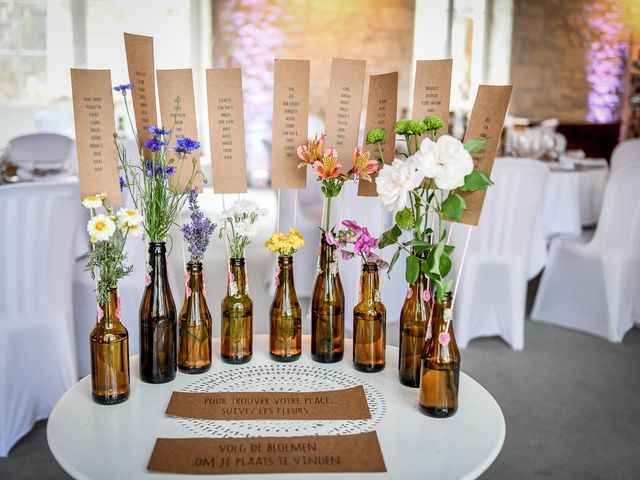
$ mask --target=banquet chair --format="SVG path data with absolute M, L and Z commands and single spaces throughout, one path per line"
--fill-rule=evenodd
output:
M 41 166 L 45 165 L 50 166 L 66 166 L 70 158 L 74 144 L 73 140 L 66 136 L 55 133 L 37 133 L 16 137 L 9 141 L 8 158 L 10 162 L 19 166 L 32 167 Z
M 24 435 L 30 431 L 36 421 L 47 418 L 60 396 L 77 381 L 74 334 L 72 322 L 72 276 L 74 260 L 73 242 L 78 216 L 79 189 L 76 182 L 37 182 L 0 187 L 0 215 L 3 225 L 0 229 L 0 251 L 3 259 L 0 271 L 0 405 L 0 457 L 7 456 L 13 445 Z
M 613 151 L 611 157 L 611 171 L 612 173 L 616 171 L 620 168 L 629 164 L 640 163 L 640 139 L 629 139 L 618 144 Z
M 545 187 L 549 173 L 547 168 L 538 161 L 519 159 L 496 159 L 491 176 L 495 184 L 488 189 L 478 226 L 473 228 L 461 277 L 453 279 L 459 283 L 454 306 L 454 324 L 456 338 L 460 347 L 465 348 L 472 338 L 498 335 L 515 350 L 523 350 L 527 284 L 533 233 L 541 211 Z M 468 229 L 466 225 L 456 224 L 453 228 L 452 236 L 454 246 L 452 275 L 457 273 Z
M 540 282 L 531 317 L 535 320 L 588 333 L 605 338 L 618 344 L 635 322 L 640 322 L 640 251 L 640 202 L 637 195 L 637 190 L 640 183 L 640 162 L 618 168 L 610 178 L 606 188 L 603 206 L 596 231 L 591 240 L 559 237 L 551 244 L 548 264 Z

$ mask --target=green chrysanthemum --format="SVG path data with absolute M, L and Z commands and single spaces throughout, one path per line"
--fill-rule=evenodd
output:
M 384 130 L 380 128 L 376 128 L 368 132 L 366 138 L 366 144 L 374 144 L 382 142 L 386 140 L 387 136 Z
M 412 209 L 408 208 L 404 208 L 404 209 L 397 212 L 395 216 L 395 220 L 397 224 L 400 228 L 407 229 L 412 227 L 415 223 L 415 221 Z
M 424 123 L 426 127 L 426 130 L 433 132 L 437 131 L 438 130 L 444 126 L 444 122 L 443 121 L 440 117 L 434 115 L 432 116 L 428 116 L 424 119 Z
M 397 121 L 394 128 L 394 132 L 399 135 L 402 135 L 409 134 L 409 126 L 411 121 L 408 119 L 402 119 L 398 121 Z
M 426 125 L 425 124 L 422 120 L 411 120 L 409 124 L 409 132 L 407 133 L 418 135 L 422 135 L 427 129 Z

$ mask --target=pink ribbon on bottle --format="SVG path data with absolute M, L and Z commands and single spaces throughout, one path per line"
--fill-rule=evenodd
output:
M 187 298 L 190 298 L 191 294 L 192 296 L 192 291 L 189 285 L 190 277 L 190 273 L 187 271 L 185 271 L 185 293 Z

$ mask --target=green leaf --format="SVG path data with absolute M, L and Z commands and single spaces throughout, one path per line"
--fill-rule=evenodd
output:
M 406 258 L 406 270 L 405 275 L 407 283 L 414 283 L 418 278 L 420 270 L 420 260 L 415 256 L 411 255 Z
M 450 258 L 443 250 L 443 253 L 440 258 L 439 263 L 439 268 L 440 274 L 442 278 L 446 277 L 449 272 L 450 272 L 452 265 L 452 263 Z
M 471 154 L 477 153 L 483 148 L 489 138 L 488 138 L 471 139 L 464 142 L 464 148 Z
M 450 279 L 443 283 L 443 289 L 445 293 L 451 290 L 451 288 L 453 284 L 453 279 Z
M 401 250 L 402 249 L 398 248 L 392 257 L 391 262 L 390 260 L 389 266 L 387 270 L 388 276 L 390 277 L 391 270 L 392 270 L 395 264 L 399 258 Z
M 440 270 L 440 260 L 444 250 L 445 244 L 443 241 L 440 241 L 434 250 L 433 248 L 429 253 L 427 259 L 428 264 L 429 262 L 428 274 L 432 279 L 436 280 L 440 280 L 443 276 Z
M 479 170 L 474 170 L 465 177 L 465 184 L 459 189 L 462 191 L 472 192 L 484 189 L 493 184 L 490 178 L 483 172 Z
M 445 200 L 442 205 L 442 211 L 446 217 L 452 220 L 457 222 L 462 216 L 466 207 L 466 203 L 464 199 L 459 195 L 455 193 L 451 192 Z
M 397 242 L 398 238 L 402 235 L 402 230 L 396 225 L 384 232 L 380 240 L 379 247 L 384 248 Z

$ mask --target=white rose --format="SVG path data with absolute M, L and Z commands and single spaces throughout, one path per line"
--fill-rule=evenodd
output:
M 435 142 L 427 138 L 421 142 L 419 153 L 415 155 L 416 159 L 416 167 L 424 176 L 435 180 L 436 187 L 443 190 L 452 190 L 464 185 L 464 178 L 473 171 L 474 165 L 472 157 L 464 147 L 463 143 L 451 136 L 447 135 L 443 135 Z
M 422 173 L 416 170 L 415 158 L 410 157 L 406 160 L 394 159 L 393 163 L 382 168 L 376 178 L 377 193 L 383 205 L 388 211 L 399 210 L 403 209 L 407 204 L 407 195 L 409 191 L 419 186 L 423 179 Z

